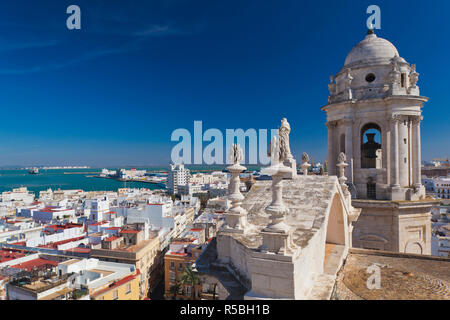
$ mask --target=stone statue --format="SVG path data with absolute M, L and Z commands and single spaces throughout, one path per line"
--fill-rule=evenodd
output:
M 272 140 L 269 145 L 269 148 L 268 155 L 271 159 L 271 163 L 272 165 L 276 165 L 279 164 L 280 160 L 280 148 L 279 141 L 276 136 L 273 136 Z
M 330 75 L 330 83 L 328 85 L 330 95 L 334 95 L 335 94 L 336 84 L 334 83 L 335 79 L 333 75 Z
M 346 88 L 350 88 L 353 78 L 354 79 L 351 74 L 351 69 L 349 69 L 351 68 L 347 69 L 345 76 L 344 81 Z
M 291 130 L 289 123 L 288 123 L 286 118 L 281 119 L 281 125 L 279 129 L 279 145 L 280 155 L 279 159 L 282 163 L 284 160 L 292 158 L 292 155 L 290 150 L 289 139 L 289 134 Z
M 233 164 L 239 164 L 244 158 L 242 149 L 239 144 L 233 144 L 231 147 L 229 157 L 230 162 Z
M 416 87 L 416 85 L 418 81 L 419 73 L 416 72 L 416 65 L 414 64 L 412 64 L 411 68 L 411 72 L 409 78 L 410 76 L 410 83 L 411 87 Z

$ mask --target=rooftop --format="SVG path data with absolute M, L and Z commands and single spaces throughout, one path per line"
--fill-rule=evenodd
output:
M 21 263 L 14 265 L 10 266 L 13 268 L 22 269 L 26 269 L 27 271 L 31 271 L 35 268 L 40 268 L 46 266 L 53 267 L 58 266 L 59 262 L 51 260 L 41 258 L 37 258 L 32 260 Z
M 6 262 L 8 261 L 17 259 L 25 256 L 26 254 L 22 251 L 13 250 L 9 249 L 1 249 L 0 252 L 0 263 Z
M 362 300 L 366 299 L 375 300 L 424 300 L 450 300 L 450 259 L 441 257 L 370 250 L 358 249 L 353 248 L 348 255 L 345 265 L 341 269 L 338 274 L 335 295 L 335 299 L 352 300 Z M 381 277 L 381 285 L 380 289 L 373 290 L 367 289 L 367 283 L 368 277 L 367 268 L 372 265 L 376 265 L 380 267 Z
M 305 247 L 316 231 L 320 229 L 325 219 L 326 213 L 334 195 L 337 191 L 338 181 L 336 176 L 300 175 L 293 179 L 283 181 L 283 203 L 291 210 L 286 217 L 286 223 L 294 227 L 293 239 L 294 244 L 300 247 Z M 272 193 L 271 185 L 272 181 L 261 180 L 256 182 L 246 196 L 242 205 L 248 212 L 248 222 L 253 226 L 245 236 L 237 233 L 230 233 L 230 235 L 245 245 L 251 248 L 258 248 L 262 242 L 262 237 L 259 231 L 264 228 L 270 223 L 269 216 L 265 211 L 265 207 L 269 205 L 272 200 L 270 196 Z
M 133 280 L 140 275 L 140 272 L 138 268 L 136 272 L 136 273 L 132 275 L 127 276 L 123 278 L 118 281 L 116 281 L 111 284 L 106 288 L 100 290 L 92 294 L 93 297 L 99 296 L 111 290 L 121 286 Z

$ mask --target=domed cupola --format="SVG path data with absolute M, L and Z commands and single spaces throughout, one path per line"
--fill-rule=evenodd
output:
M 345 59 L 344 68 L 349 67 L 354 67 L 358 65 L 379 64 L 383 63 L 388 64 L 392 58 L 399 55 L 399 54 L 396 48 L 392 43 L 385 39 L 377 37 L 377 35 L 370 30 L 366 36 L 365 39 L 358 43 L 350 52 Z
M 360 42 L 350 51 L 345 60 L 344 66 L 336 75 L 330 77 L 329 89 L 330 93 L 329 99 L 329 103 L 340 102 L 350 100 L 362 100 L 383 98 L 390 95 L 419 95 L 419 91 L 416 85 L 418 78 L 418 74 L 415 70 L 415 65 L 411 66 L 404 59 L 400 57 L 397 49 L 390 41 L 377 37 L 373 30 L 369 30 L 364 40 Z

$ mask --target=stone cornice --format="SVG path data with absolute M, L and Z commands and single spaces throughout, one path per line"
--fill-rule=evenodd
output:
M 402 95 L 398 95 L 396 96 L 387 96 L 383 98 L 378 98 L 359 100 L 354 99 L 350 100 L 346 100 L 330 103 L 321 107 L 322 112 L 323 111 L 327 111 L 330 107 L 337 107 L 342 105 L 346 105 L 360 103 L 378 103 L 382 102 L 385 103 L 392 100 L 400 100 L 409 101 L 414 100 L 422 102 L 426 102 L 430 99 L 428 97 L 422 96 Z

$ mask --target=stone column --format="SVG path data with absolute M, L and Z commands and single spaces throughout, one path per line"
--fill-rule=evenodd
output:
M 247 223 L 247 211 L 241 207 L 242 202 L 244 198 L 240 191 L 240 173 L 246 169 L 245 167 L 238 164 L 235 164 L 226 168 L 231 173 L 230 188 L 230 193 L 228 197 L 231 201 L 231 208 L 227 213 L 225 217 L 227 226 L 232 229 L 239 230 L 244 232 Z
M 272 202 L 265 208 L 265 212 L 270 215 L 270 224 L 265 228 L 261 232 L 263 239 L 261 249 L 264 253 L 266 251 L 278 254 L 287 254 L 291 253 L 292 230 L 285 222 L 285 217 L 289 210 L 284 204 L 282 198 L 283 178 L 291 169 L 281 164 L 282 165 L 273 165 L 260 171 L 272 176 Z
M 419 187 L 422 185 L 421 182 L 421 147 L 420 126 L 421 116 L 418 116 L 413 119 L 413 151 L 414 171 L 413 178 L 414 186 Z
M 334 145 L 334 134 L 336 125 L 336 121 L 328 121 L 326 124 L 328 131 L 328 152 L 327 156 L 328 160 L 328 174 L 329 176 L 337 174 L 336 173 L 336 165 L 335 152 L 334 152 L 336 148 Z
M 243 153 L 241 148 L 239 145 L 233 144 L 230 151 L 230 159 L 233 164 L 227 167 L 227 169 L 231 174 L 231 178 L 229 186 L 229 193 L 228 197 L 231 201 L 231 208 L 227 213 L 225 217 L 226 224 L 225 227 L 228 231 L 244 233 L 247 225 L 247 211 L 241 207 L 242 202 L 244 198 L 240 191 L 240 173 L 247 168 L 239 164 L 243 159 Z
M 353 157 L 353 140 L 352 133 L 353 119 L 345 118 L 347 119 L 343 119 L 343 123 L 346 127 L 345 140 L 345 151 L 346 159 L 351 163 L 352 163 Z M 353 175 L 351 171 L 352 171 L 353 167 L 352 165 L 346 167 L 346 172 L 345 174 L 349 183 L 353 183 L 352 178 Z
M 409 158 L 408 145 L 409 140 L 408 133 L 408 118 L 405 116 L 401 116 L 398 126 L 398 136 L 397 141 L 398 139 L 399 155 L 399 183 L 401 187 L 405 187 L 409 185 L 409 181 L 408 177 L 409 173 L 409 161 L 408 156 Z
M 391 130 L 392 134 L 391 137 L 391 142 L 393 150 L 391 160 L 391 168 L 392 172 L 391 177 L 391 187 L 398 187 L 400 186 L 399 181 L 399 141 L 398 124 L 400 120 L 400 116 L 396 115 L 392 115 L 391 122 Z

